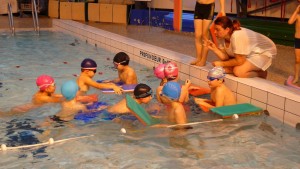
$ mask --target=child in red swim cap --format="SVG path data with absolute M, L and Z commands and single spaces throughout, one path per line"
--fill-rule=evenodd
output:
M 30 110 L 38 107 L 44 104 L 49 103 L 57 103 L 63 101 L 63 96 L 60 94 L 55 94 L 55 92 L 56 88 L 54 79 L 51 76 L 43 74 L 43 75 L 38 76 L 36 80 L 36 84 L 39 89 L 33 96 L 32 99 L 32 101 L 33 102 L 22 105 L 14 107 L 11 110 L 11 112 L 15 113 L 19 113 L 26 112 Z
M 170 82 L 177 82 L 179 79 L 178 75 L 179 73 L 178 67 L 176 63 L 174 62 L 169 62 L 165 64 L 164 67 L 163 72 L 164 70 L 164 77 L 162 80 L 163 83 L 159 84 L 161 85 L 157 87 L 156 92 L 157 99 L 159 102 L 163 102 L 159 94 L 162 90 L 163 87 L 165 83 Z M 189 99 L 189 93 L 188 91 L 191 84 L 190 80 L 188 79 L 187 79 L 184 85 L 181 86 L 181 94 L 179 98 L 179 102 L 184 103 L 182 102 L 187 102 Z M 161 69 L 160 71 L 162 71 Z M 157 71 L 156 73 L 158 73 Z

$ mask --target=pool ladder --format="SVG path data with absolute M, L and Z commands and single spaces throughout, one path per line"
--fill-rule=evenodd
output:
M 34 29 L 39 36 L 39 34 L 40 30 L 38 16 L 36 2 L 36 0 L 32 0 L 31 2 L 32 4 L 32 15 L 33 19 Z
M 37 33 L 39 36 L 39 32 L 40 30 L 38 16 L 36 2 L 37 1 L 33 0 L 31 1 L 32 7 L 32 15 L 33 19 L 34 29 Z M 7 5 L 8 11 L 9 25 L 12 36 L 16 35 L 15 34 L 15 30 L 13 17 L 12 10 L 12 6 L 10 2 L 8 2 L 8 7 Z
M 15 34 L 15 30 L 13 17 L 12 10 L 12 6 L 10 2 L 8 2 L 8 7 L 7 5 L 8 11 L 9 25 L 12 36 L 16 35 Z

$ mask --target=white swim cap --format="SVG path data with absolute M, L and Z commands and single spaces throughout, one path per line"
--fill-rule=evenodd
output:
M 215 67 L 210 70 L 209 69 L 208 76 L 209 77 L 211 77 L 217 79 L 223 79 L 225 76 L 225 69 L 224 71 L 223 67 L 218 66 L 216 67 Z

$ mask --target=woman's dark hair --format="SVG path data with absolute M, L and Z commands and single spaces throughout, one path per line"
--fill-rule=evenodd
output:
M 119 63 L 122 65 L 128 65 L 130 60 L 129 56 L 125 53 L 124 52 L 120 52 L 116 54 L 113 60 L 114 62 Z
M 218 25 L 223 26 L 221 27 L 225 29 L 228 28 L 232 30 L 231 34 L 234 30 L 238 30 L 242 29 L 240 27 L 241 25 L 239 21 L 238 20 L 234 20 L 232 21 L 229 17 L 225 16 L 221 16 L 223 17 L 218 17 L 214 22 L 215 25 Z

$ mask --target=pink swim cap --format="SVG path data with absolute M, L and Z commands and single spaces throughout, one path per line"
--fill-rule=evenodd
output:
M 165 64 L 159 64 L 154 70 L 154 74 L 157 78 L 161 79 L 165 78 L 164 70 Z
M 51 76 L 45 75 L 41 75 L 37 77 L 36 82 L 37 85 L 41 91 L 43 91 L 49 86 L 54 84 L 54 80 Z
M 164 69 L 164 74 L 167 79 L 174 79 L 178 77 L 178 69 L 177 64 L 173 62 L 168 62 L 170 63 L 166 63 Z

